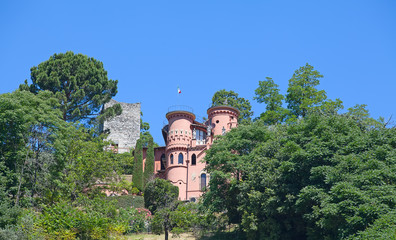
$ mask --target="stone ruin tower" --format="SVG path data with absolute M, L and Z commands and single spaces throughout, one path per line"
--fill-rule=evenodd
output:
M 139 139 L 140 133 L 140 125 L 141 103 L 128 103 L 118 102 L 112 99 L 104 105 L 104 108 L 108 108 L 118 103 L 122 106 L 122 114 L 114 117 L 107 121 L 105 121 L 101 127 L 101 131 L 109 131 L 109 135 L 107 140 L 111 140 L 114 144 L 112 147 L 119 153 L 129 152 L 131 148 L 135 147 L 137 139 Z

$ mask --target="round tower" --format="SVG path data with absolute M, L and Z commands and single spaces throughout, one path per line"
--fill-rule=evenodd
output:
M 212 134 L 215 135 L 223 135 L 231 129 L 238 126 L 238 117 L 240 113 L 239 110 L 233 107 L 229 106 L 216 106 L 212 107 L 207 110 L 208 118 L 210 124 L 212 129 Z
M 175 185 L 179 187 L 179 199 L 184 199 L 186 195 L 187 187 L 187 172 L 188 156 L 187 156 L 189 144 L 191 142 L 192 136 L 191 125 L 195 119 L 195 115 L 188 111 L 178 110 L 174 110 L 176 111 L 171 111 L 166 114 L 166 118 L 168 119 L 168 130 L 166 151 L 167 167 L 166 171 L 167 179 L 171 181 Z

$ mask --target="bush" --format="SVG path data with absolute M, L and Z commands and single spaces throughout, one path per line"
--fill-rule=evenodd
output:
M 4 201 L 0 205 L 0 228 L 3 228 L 7 226 L 8 225 L 13 225 L 17 224 L 17 220 L 18 218 L 21 214 L 21 209 L 17 207 L 12 207 L 9 203 Z
M 126 224 L 127 230 L 128 228 L 127 233 L 149 232 L 151 227 L 151 222 L 152 216 L 151 212 L 147 209 L 143 208 L 132 208 L 132 207 L 128 209 L 120 209 L 120 221 L 121 223 Z
M 106 200 L 111 201 L 113 201 L 114 199 L 117 208 L 121 208 L 128 209 L 132 207 L 135 208 L 143 208 L 144 206 L 144 199 L 142 196 L 128 195 L 123 195 L 121 196 L 115 196 L 106 198 Z
M 4 228 L 0 230 L 0 240 L 22 240 L 26 239 L 33 240 L 43 239 L 43 234 L 40 228 L 35 227 L 36 214 L 32 211 L 28 210 L 24 210 L 20 209 L 19 212 L 19 217 L 14 221 L 16 221 L 14 225 L 8 225 Z
M 74 206 L 67 202 L 61 202 L 51 206 L 44 207 L 43 211 L 38 221 L 38 226 L 44 230 L 46 238 L 53 239 L 104 239 L 109 238 L 110 234 L 122 234 L 128 231 L 127 223 L 123 223 L 115 206 L 112 202 L 107 201 L 100 199 L 94 199 L 92 200 L 84 198 L 78 200 L 78 205 Z

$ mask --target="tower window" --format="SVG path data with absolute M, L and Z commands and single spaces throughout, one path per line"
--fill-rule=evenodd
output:
M 161 157 L 161 170 L 165 170 L 166 163 L 165 162 L 165 154 L 162 154 Z
M 173 164 L 173 154 L 171 154 L 170 157 L 170 164 Z
M 201 175 L 201 191 L 204 191 L 206 187 L 206 175 L 207 174 L 203 173 Z
M 192 156 L 192 160 L 191 165 L 196 165 L 196 156 L 194 153 Z
M 178 158 L 178 164 L 183 164 L 183 154 L 181 153 L 179 153 Z

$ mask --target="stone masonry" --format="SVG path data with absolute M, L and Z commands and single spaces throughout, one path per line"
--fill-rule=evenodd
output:
M 140 123 L 141 103 L 126 103 L 118 102 L 112 99 L 111 101 L 105 104 L 104 108 L 110 107 L 118 103 L 122 106 L 122 114 L 111 119 L 103 123 L 103 130 L 110 133 L 107 139 L 113 141 L 118 149 L 118 153 L 122 153 L 130 151 L 130 149 L 135 147 L 137 139 L 139 139 L 140 133 Z

